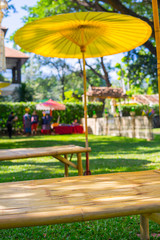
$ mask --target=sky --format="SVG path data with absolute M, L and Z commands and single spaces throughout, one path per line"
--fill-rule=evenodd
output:
M 22 17 L 28 14 L 27 13 L 25 10 L 21 9 L 22 6 L 26 5 L 30 6 L 34 6 L 36 4 L 37 0 L 12 0 L 12 3 L 15 7 L 17 11 L 16 13 L 11 12 L 8 17 L 4 17 L 2 21 L 2 26 L 7 27 L 8 29 L 5 39 L 5 45 L 8 47 L 12 47 L 13 45 L 14 44 L 8 41 L 8 40 L 11 35 L 17 30 L 24 25 L 23 20 L 22 22 Z
M 26 5 L 29 6 L 33 6 L 36 4 L 37 0 L 12 0 L 12 3 L 15 7 L 17 11 L 16 13 L 11 12 L 8 17 L 4 17 L 2 20 L 2 26 L 9 28 L 8 29 L 8 30 L 5 37 L 5 46 L 12 48 L 13 46 L 13 42 L 9 42 L 9 37 L 13 35 L 13 33 L 24 25 L 22 18 L 27 15 L 27 12 L 20 7 L 22 7 Z M 107 62 L 111 60 L 113 67 L 117 62 L 121 62 L 121 58 L 124 56 L 121 54 L 117 54 L 115 55 L 114 55 L 106 57 L 104 58 L 108 61 Z M 117 75 L 114 71 L 110 74 L 111 78 L 111 79 L 115 80 L 117 79 Z M 11 78 L 11 71 L 9 70 L 8 69 L 4 75 L 8 78 Z M 73 63 L 73 60 L 72 61 Z M 92 60 L 91 61 L 92 63 Z

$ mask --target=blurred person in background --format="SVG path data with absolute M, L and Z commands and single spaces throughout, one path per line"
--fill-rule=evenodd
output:
M 30 109 L 29 108 L 25 108 L 25 114 L 23 116 L 24 132 L 27 136 L 31 134 L 31 115 L 29 113 Z
M 14 121 L 17 121 L 18 119 L 18 117 L 14 115 L 14 112 L 11 112 L 8 118 L 6 126 L 7 126 L 7 127 L 9 138 L 12 138 L 12 128 Z
M 36 134 L 37 133 L 37 129 L 39 120 L 39 118 L 36 112 L 36 111 L 34 111 L 31 117 L 31 130 L 32 136 L 34 132 Z

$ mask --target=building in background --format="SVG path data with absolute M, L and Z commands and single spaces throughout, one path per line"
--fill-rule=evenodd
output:
M 6 65 L 6 69 L 10 69 L 12 73 L 12 76 L 11 83 L 8 87 L 4 88 L 1 94 L 2 96 L 6 96 L 11 95 L 15 88 L 19 86 L 21 83 L 21 68 L 24 63 L 28 60 L 29 56 L 15 49 L 10 48 L 6 47 L 5 46 L 5 51 Z M 7 31 L 7 28 L 3 27 L 2 26 L 3 33 L 4 31 L 4 37 Z

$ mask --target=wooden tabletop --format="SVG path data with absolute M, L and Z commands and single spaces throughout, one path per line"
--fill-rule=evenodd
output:
M 91 148 L 87 148 L 73 145 L 65 145 L 61 146 L 46 147 L 34 148 L 22 148 L 10 149 L 6 149 L 0 150 L 0 161 L 6 160 L 19 159 L 33 157 L 48 156 L 52 156 L 60 154 L 78 153 L 89 152 L 91 151 Z
M 30 226 L 80 221 L 98 219 L 137 214 L 160 212 L 160 171 L 156 171 L 130 172 L 112 174 L 98 175 L 52 179 L 36 180 L 20 182 L 0 183 L 0 228 L 6 228 Z

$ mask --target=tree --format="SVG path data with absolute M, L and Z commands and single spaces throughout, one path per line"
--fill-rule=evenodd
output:
M 153 54 L 149 53 L 151 52 L 146 52 L 144 48 L 141 48 L 139 51 L 135 49 L 131 51 L 124 57 L 122 59 L 123 65 L 117 64 L 116 67 L 119 71 L 118 70 L 119 79 L 123 80 L 127 86 L 127 90 L 131 92 L 134 92 L 137 88 L 141 89 L 141 92 L 149 94 L 153 93 L 157 93 L 158 88 L 157 75 L 156 62 L 157 64 L 156 59 Z
M 4 10 L 4 14 L 6 18 L 12 10 L 15 14 L 16 10 L 15 6 L 11 3 L 13 1 L 11 0 L 6 1 L 8 2 L 8 8 Z
M 27 84 L 26 83 L 22 83 L 19 87 L 15 88 L 14 92 L 12 93 L 12 97 L 15 102 L 22 102 L 33 101 L 34 91 L 31 87 L 27 86 Z
M 71 68 L 69 64 L 67 64 L 65 59 L 50 58 L 46 58 L 39 56 L 37 56 L 37 58 L 41 63 L 44 66 L 48 66 L 46 67 L 50 69 L 50 73 L 55 75 L 58 82 L 59 82 L 58 85 L 61 86 L 61 91 L 62 100 L 66 99 L 65 98 L 64 91 L 66 80 L 66 74 L 67 76 L 70 72 L 71 74 Z
M 56 78 L 55 73 L 52 73 L 53 67 L 51 69 L 49 65 L 47 65 L 46 69 L 46 73 L 44 74 L 42 70 L 43 66 L 41 64 L 39 60 L 39 56 L 37 56 L 34 54 L 33 53 L 25 65 L 23 65 L 23 67 L 22 71 L 24 76 L 25 82 L 27 86 L 33 89 L 34 93 L 33 100 L 39 100 L 52 98 L 54 100 L 61 100 L 60 96 L 62 91 L 62 86 L 60 82 L 58 81 L 57 80 L 57 76 Z M 41 59 L 45 60 L 44 58 Z
M 101 85 L 96 85 L 95 81 L 92 83 L 90 83 L 90 85 L 97 86 L 105 86 L 110 87 L 111 85 L 109 73 L 112 68 L 111 69 L 111 65 L 110 62 L 105 62 L 103 57 L 101 57 L 99 61 L 99 57 L 97 60 L 96 64 L 95 64 L 91 66 L 86 60 L 86 65 L 89 67 L 92 72 L 92 78 L 93 76 L 93 72 L 100 80 L 101 78 Z M 102 68 L 102 72 L 101 70 Z M 95 79 L 95 77 L 93 78 Z
M 0 82 L 4 82 L 8 80 L 0 73 Z
M 80 65 L 80 70 L 79 68 L 71 72 L 70 74 L 66 75 L 65 89 L 64 87 L 65 93 L 66 91 L 68 95 L 66 96 L 73 95 L 71 96 L 78 100 L 82 99 L 82 96 L 84 92 L 83 83 L 83 72 L 81 68 L 81 63 Z M 94 74 L 94 73 L 91 69 L 87 68 L 86 71 L 87 85 L 96 86 L 106 86 L 105 81 L 106 80 L 102 79 L 101 74 Z M 97 64 L 95 64 L 94 68 L 96 69 L 97 73 L 100 72 L 100 66 Z M 68 96 L 67 99 L 69 98 Z M 80 61 L 79 62 L 80 64 Z
M 27 62 L 23 67 L 23 72 L 22 70 L 24 76 L 25 82 L 30 88 L 33 88 L 34 92 L 33 100 L 38 100 L 51 98 L 55 100 L 63 100 L 71 95 L 73 95 L 80 100 L 83 93 L 83 73 L 80 59 L 76 64 L 75 60 L 75 66 L 71 67 L 66 61 L 66 60 L 54 58 L 46 58 L 32 54 L 30 58 Z M 93 64 L 95 70 L 98 74 L 95 75 L 92 70 L 86 67 L 87 84 L 92 86 L 105 86 L 105 80 L 101 77 L 100 70 L 101 70 L 100 65 L 98 60 L 97 62 Z M 109 64 L 107 68 L 110 68 Z
M 43 76 L 38 78 L 32 82 L 32 87 L 34 90 L 34 95 L 33 100 L 37 101 L 38 100 L 47 99 L 51 99 L 57 101 L 58 101 L 62 100 L 60 95 L 62 87 L 59 85 L 55 76 Z

